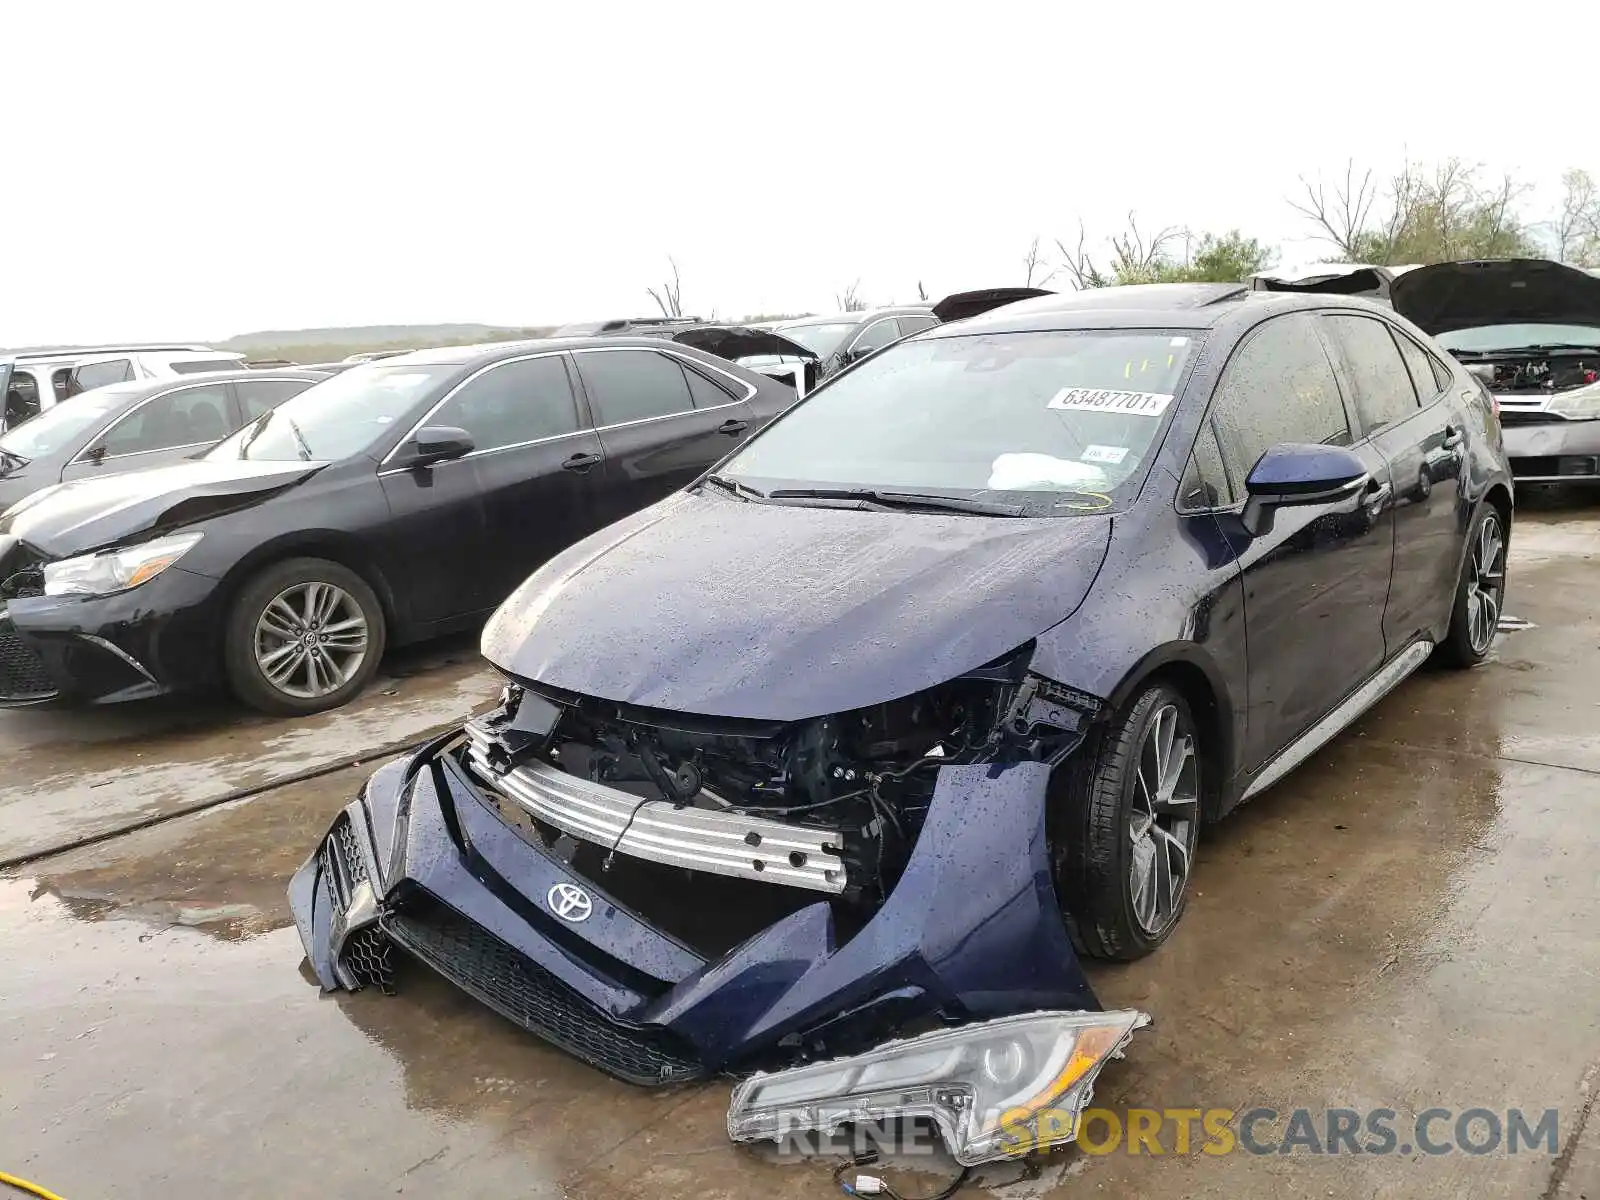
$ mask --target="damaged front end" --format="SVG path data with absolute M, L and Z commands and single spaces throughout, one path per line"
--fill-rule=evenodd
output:
M 509 686 L 496 710 L 374 776 L 291 882 L 290 897 L 307 954 L 324 988 L 390 987 L 398 947 L 521 1026 L 623 1080 L 651 1085 L 872 1052 L 884 1038 L 1032 1013 L 1094 1012 L 1100 1007 L 1072 951 L 1058 904 L 1046 836 L 1046 797 L 1052 769 L 1078 747 L 1100 702 L 1028 673 L 1026 649 L 912 696 L 858 710 L 791 722 L 667 713 L 521 683 Z

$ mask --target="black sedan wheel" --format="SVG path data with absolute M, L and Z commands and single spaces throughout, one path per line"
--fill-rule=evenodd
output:
M 1440 647 L 1440 656 L 1447 665 L 1462 668 L 1476 666 L 1486 659 L 1492 647 L 1502 612 L 1505 590 L 1507 539 L 1500 512 L 1492 506 L 1485 503 L 1473 524 L 1452 610 L 1451 624 L 1445 640 Z
M 372 590 L 359 575 L 337 563 L 315 559 L 295 559 L 269 566 L 242 589 L 230 613 L 225 654 L 229 679 L 240 700 L 263 711 L 288 715 L 304 715 L 340 706 L 357 694 L 375 671 L 384 649 L 386 634 L 383 612 Z
M 1184 696 L 1168 684 L 1156 684 L 1142 691 L 1071 768 L 1064 819 L 1057 832 L 1058 885 L 1062 888 L 1075 941 L 1082 952 L 1101 958 L 1129 961 L 1150 953 L 1170 934 L 1184 911 L 1200 819 L 1201 752 L 1196 725 Z

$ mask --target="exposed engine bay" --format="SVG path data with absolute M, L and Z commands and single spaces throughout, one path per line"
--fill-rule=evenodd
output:
M 555 697 L 512 684 L 498 709 L 469 727 L 460 760 L 483 786 L 513 800 L 550 848 L 567 838 L 602 850 L 601 872 L 610 875 L 620 855 L 720 875 L 830 894 L 869 914 L 889 895 L 911 853 L 932 799 L 939 766 L 1024 760 L 1058 762 L 1078 744 L 1098 701 L 1027 673 L 1021 653 L 918 694 L 864 709 L 788 723 L 708 718 L 643 710 L 586 697 Z
M 1497 394 L 1537 395 L 1565 391 L 1595 383 L 1600 377 L 1600 355 L 1591 357 L 1512 354 L 1471 358 L 1467 368 Z

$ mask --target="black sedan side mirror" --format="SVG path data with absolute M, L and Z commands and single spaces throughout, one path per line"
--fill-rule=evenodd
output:
M 1357 495 L 1371 479 L 1366 467 L 1357 455 L 1343 447 L 1306 444 L 1280 444 L 1269 448 L 1250 471 L 1246 481 L 1247 498 L 1242 517 L 1246 529 L 1256 537 L 1271 530 L 1273 512 L 1279 507 L 1328 503 Z
M 462 428 L 445 426 L 424 426 L 412 438 L 405 464 L 410 467 L 420 467 L 463 457 L 474 450 L 475 443 L 471 435 Z

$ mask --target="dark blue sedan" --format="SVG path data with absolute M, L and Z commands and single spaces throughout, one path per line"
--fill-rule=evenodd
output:
M 1235 285 L 1160 285 L 1035 298 L 914 336 L 842 372 L 692 486 L 581 541 L 529 577 L 490 621 L 482 649 L 509 681 L 500 708 L 373 779 L 297 876 L 290 892 L 309 958 L 326 988 L 385 983 L 396 960 L 417 957 L 530 1030 L 622 1077 L 648 1083 L 859 1052 L 892 1060 L 793 1081 L 792 1104 L 887 1104 L 861 1098 L 868 1075 L 928 1086 L 954 1129 L 1013 1081 L 1093 1077 L 1041 1071 L 1066 1044 L 1095 1066 L 1137 1022 L 1100 1009 L 1074 953 L 1129 960 L 1155 950 L 1182 917 L 1201 827 L 1279 780 L 1429 658 L 1468 668 L 1488 655 L 1498 624 L 1513 503 L 1500 429 L 1482 385 L 1402 317 L 1359 299 L 1250 293 Z M 932 1023 L 962 1029 L 919 1057 L 878 1042 Z M 752 1092 L 741 1090 L 730 1130 L 771 1131 Z M 1017 1015 L 1043 1012 L 1069 1024 L 1017 1034 Z

